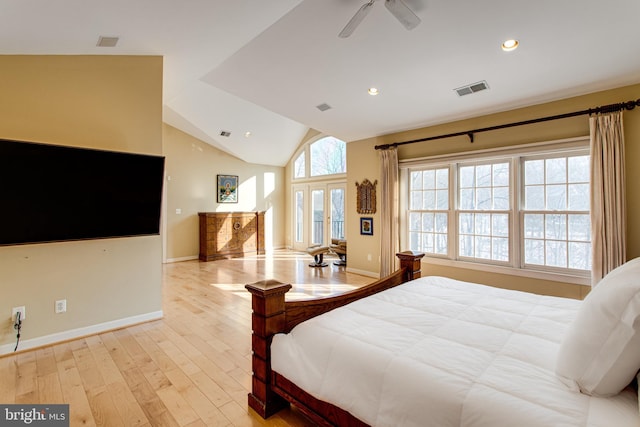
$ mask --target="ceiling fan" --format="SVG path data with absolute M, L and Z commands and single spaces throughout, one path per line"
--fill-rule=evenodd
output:
M 415 28 L 421 21 L 419 17 L 401 0 L 384 0 L 385 6 L 404 27 L 408 30 Z M 373 5 L 376 0 L 371 0 L 359 9 L 339 34 L 339 38 L 344 38 L 349 37 L 370 11 Z

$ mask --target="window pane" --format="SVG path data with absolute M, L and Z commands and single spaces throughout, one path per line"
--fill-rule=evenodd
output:
M 562 241 L 546 241 L 545 247 L 546 265 L 550 266 L 561 267 L 567 267 L 567 243 Z
M 409 235 L 409 240 L 410 250 L 415 251 L 420 251 L 422 250 L 420 246 L 420 233 L 414 232 L 410 232 Z
M 435 189 L 435 171 L 433 170 L 427 170 L 423 171 L 423 189 Z
M 409 215 L 409 230 L 412 231 L 420 231 L 421 229 L 421 215 L 418 213 L 411 212 Z
M 297 178 L 303 178 L 306 176 L 305 165 L 305 152 L 303 151 L 294 162 L 294 177 Z
M 590 161 L 589 156 L 577 156 L 573 157 L 568 157 L 568 181 L 572 183 L 582 182 L 587 184 L 590 180 L 589 173 L 590 175 Z
M 491 214 L 475 214 L 475 235 L 491 235 Z
M 439 169 L 437 170 L 436 171 L 436 188 L 441 189 L 449 188 L 448 187 L 448 174 L 449 170 L 447 169 Z
M 500 210 L 507 210 L 510 208 L 509 203 L 509 187 L 497 187 L 493 189 L 493 209 Z
M 434 230 L 434 214 L 432 213 L 423 213 L 422 216 L 422 231 L 429 232 L 433 232 Z
M 569 268 L 577 269 L 590 270 L 591 268 L 591 244 L 589 243 L 569 242 Z
M 422 189 L 422 172 L 420 171 L 411 172 L 410 190 L 418 190 Z
M 475 236 L 475 257 L 483 259 L 491 259 L 491 238 L 483 236 Z
M 295 234 L 296 242 L 302 242 L 304 238 L 303 234 L 304 230 L 304 225 L 303 221 L 304 215 L 304 191 L 296 191 L 295 195 L 296 205 L 296 232 Z
M 505 187 L 509 185 L 509 163 L 502 163 L 500 164 L 493 164 L 493 186 L 505 186 Z
M 442 213 L 438 213 L 436 214 L 435 215 L 435 231 L 439 233 L 446 233 L 448 229 L 448 218 L 447 214 Z
M 500 261 L 509 261 L 509 242 L 508 238 L 492 238 L 492 259 Z
M 435 247 L 435 252 L 439 254 L 446 254 L 447 252 L 448 244 L 447 246 L 448 239 L 446 234 L 436 234 L 435 236 L 436 242 L 435 240 L 436 249 Z
M 449 203 L 448 198 L 449 197 L 447 189 L 441 189 L 443 190 L 438 189 L 440 190 L 436 190 L 436 209 L 439 210 L 447 210 L 448 208 Z
M 491 188 L 476 188 L 476 209 L 483 210 L 489 210 L 492 208 L 492 204 L 491 193 L 492 193 Z
M 421 210 L 422 208 L 422 192 L 420 191 L 411 191 L 411 195 L 410 208 L 412 210 Z
M 459 232 L 462 234 L 472 234 L 474 230 L 474 215 L 470 213 L 461 213 L 459 217 Z
M 530 264 L 541 265 L 545 265 L 544 250 L 544 240 L 525 239 L 525 263 Z
M 311 144 L 310 149 L 311 176 L 316 176 L 343 173 L 346 173 L 346 143 L 334 137 L 325 137 Z
M 492 172 L 491 174 L 492 169 L 491 165 L 480 165 L 476 167 L 476 187 L 490 187 L 492 180 Z
M 529 160 L 525 162 L 525 185 L 544 184 L 544 160 Z
M 426 251 L 424 252 L 434 253 L 434 248 L 435 250 L 434 243 L 433 234 L 427 233 L 426 233 L 422 235 L 423 237 L 423 245 L 422 250 Z
M 425 192 L 424 190 L 422 197 L 423 197 L 422 204 L 422 209 L 427 210 L 434 210 L 436 206 L 435 203 L 435 191 L 433 190 L 426 190 Z
M 475 168 L 472 166 L 464 166 L 460 168 L 460 188 L 466 188 L 473 187 L 474 185 Z
M 544 238 L 544 215 L 540 214 L 524 214 L 524 233 L 525 237 L 530 238 Z
M 544 186 L 540 185 L 530 186 L 525 187 L 525 209 L 530 210 L 544 210 L 545 206 Z
M 546 159 L 546 184 L 565 183 L 567 179 L 566 176 L 566 158 L 559 158 L 555 159 Z
M 459 240 L 459 250 L 460 256 L 467 257 L 473 257 L 474 253 L 474 249 L 473 244 L 474 239 L 472 235 L 460 235 Z
M 566 240 L 567 236 L 566 229 L 567 231 L 566 216 L 567 215 L 549 214 L 545 216 L 545 238 L 548 239 L 562 240 Z
M 460 189 L 460 200 L 459 204 L 461 209 L 466 210 L 475 209 L 475 189 Z
M 547 185 L 546 210 L 563 210 L 567 209 L 566 196 L 566 185 Z
M 569 204 L 568 209 L 571 210 L 589 210 L 590 196 L 589 184 L 568 184 L 569 201 L 568 199 Z
M 590 231 L 590 219 L 589 215 L 573 214 L 568 215 L 568 240 L 589 242 L 591 238 Z
M 501 236 L 508 237 L 509 233 L 509 218 L 507 214 L 492 214 L 492 236 Z

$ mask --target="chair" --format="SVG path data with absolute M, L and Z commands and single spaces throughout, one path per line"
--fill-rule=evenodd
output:
M 347 244 L 346 240 L 333 238 L 329 248 L 334 253 L 339 257 L 339 260 L 334 262 L 334 265 L 345 266 L 347 261 Z

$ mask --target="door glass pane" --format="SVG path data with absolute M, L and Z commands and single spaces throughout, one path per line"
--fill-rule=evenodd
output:
M 295 210 L 296 214 L 295 223 L 295 241 L 299 243 L 303 242 L 304 238 L 303 228 L 304 224 L 304 191 L 296 191 L 295 196 L 295 200 L 296 206 Z
M 340 239 L 344 239 L 345 236 L 344 231 L 344 224 L 345 218 L 344 214 L 345 210 L 344 202 L 345 190 L 342 188 L 335 188 L 330 190 L 331 212 L 331 238 Z
M 324 243 L 324 218 L 325 214 L 324 209 L 324 190 L 314 190 L 311 192 L 312 202 L 312 224 L 311 243 L 323 245 Z

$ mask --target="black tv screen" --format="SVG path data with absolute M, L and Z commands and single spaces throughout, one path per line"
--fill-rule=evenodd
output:
M 159 234 L 164 170 L 164 157 L 61 146 L 0 139 L 0 245 L 9 245 L 61 241 L 135 236 Z

